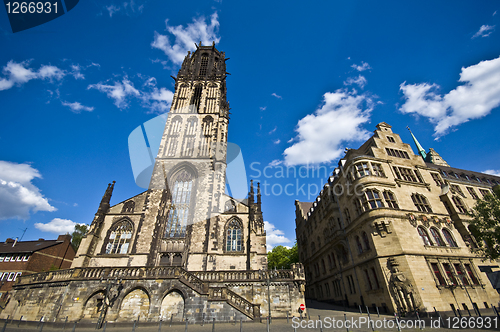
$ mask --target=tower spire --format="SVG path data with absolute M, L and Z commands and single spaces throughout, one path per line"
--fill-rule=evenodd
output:
M 427 157 L 427 153 L 425 151 L 425 150 L 420 144 L 417 139 L 414 135 L 409 127 L 410 126 L 405 127 L 409 130 L 415 144 L 419 153 L 425 161 Z

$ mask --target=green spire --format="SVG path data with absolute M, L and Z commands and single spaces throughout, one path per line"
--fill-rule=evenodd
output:
M 420 144 L 416 138 L 411 131 L 411 130 L 407 125 L 407 129 L 409 130 L 412 137 L 420 155 L 422 156 L 425 161 L 427 157 L 427 155 L 424 149 Z

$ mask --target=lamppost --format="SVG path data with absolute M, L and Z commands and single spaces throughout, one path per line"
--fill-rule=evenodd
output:
M 270 292 L 270 281 L 271 277 L 276 277 L 277 273 L 276 271 L 270 270 L 272 271 L 260 269 L 259 272 L 261 278 L 266 280 L 267 287 L 268 303 L 268 313 L 269 325 L 271 322 L 271 311 Z
M 119 286 L 117 287 L 118 292 L 117 297 L 122 287 L 121 285 L 122 281 L 120 278 L 119 283 L 117 278 L 116 276 L 114 280 L 110 281 L 109 279 L 106 279 L 106 289 L 99 318 L 97 322 L 97 327 L 95 328 L 99 329 L 103 326 L 107 312 L 108 307 L 111 307 L 113 304 L 115 299 L 111 299 L 110 296 L 110 291 L 112 287 L 117 286 Z M 101 279 L 101 283 L 103 281 L 102 277 Z M 113 301 L 113 303 L 110 302 Z

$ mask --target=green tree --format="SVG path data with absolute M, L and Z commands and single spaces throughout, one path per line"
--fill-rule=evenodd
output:
M 283 246 L 277 246 L 272 249 L 272 251 L 268 252 L 268 268 L 271 269 L 277 268 L 275 269 L 290 269 L 292 264 L 299 262 L 297 243 L 295 243 L 293 247 L 289 249 Z
M 470 229 L 475 238 L 479 248 L 478 248 L 484 259 L 497 260 L 500 256 L 500 186 L 495 186 L 494 191 L 496 195 L 486 195 L 482 200 L 478 200 L 469 215 L 473 218 L 470 222 Z
M 73 233 L 71 234 L 72 238 L 71 243 L 75 251 L 77 251 L 80 244 L 84 235 L 87 233 L 88 229 L 88 225 L 82 224 L 77 224 Z

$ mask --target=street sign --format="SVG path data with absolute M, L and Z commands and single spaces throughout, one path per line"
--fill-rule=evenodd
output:
M 305 304 L 300 304 L 299 309 L 302 311 L 304 311 L 306 307 L 305 308 Z

